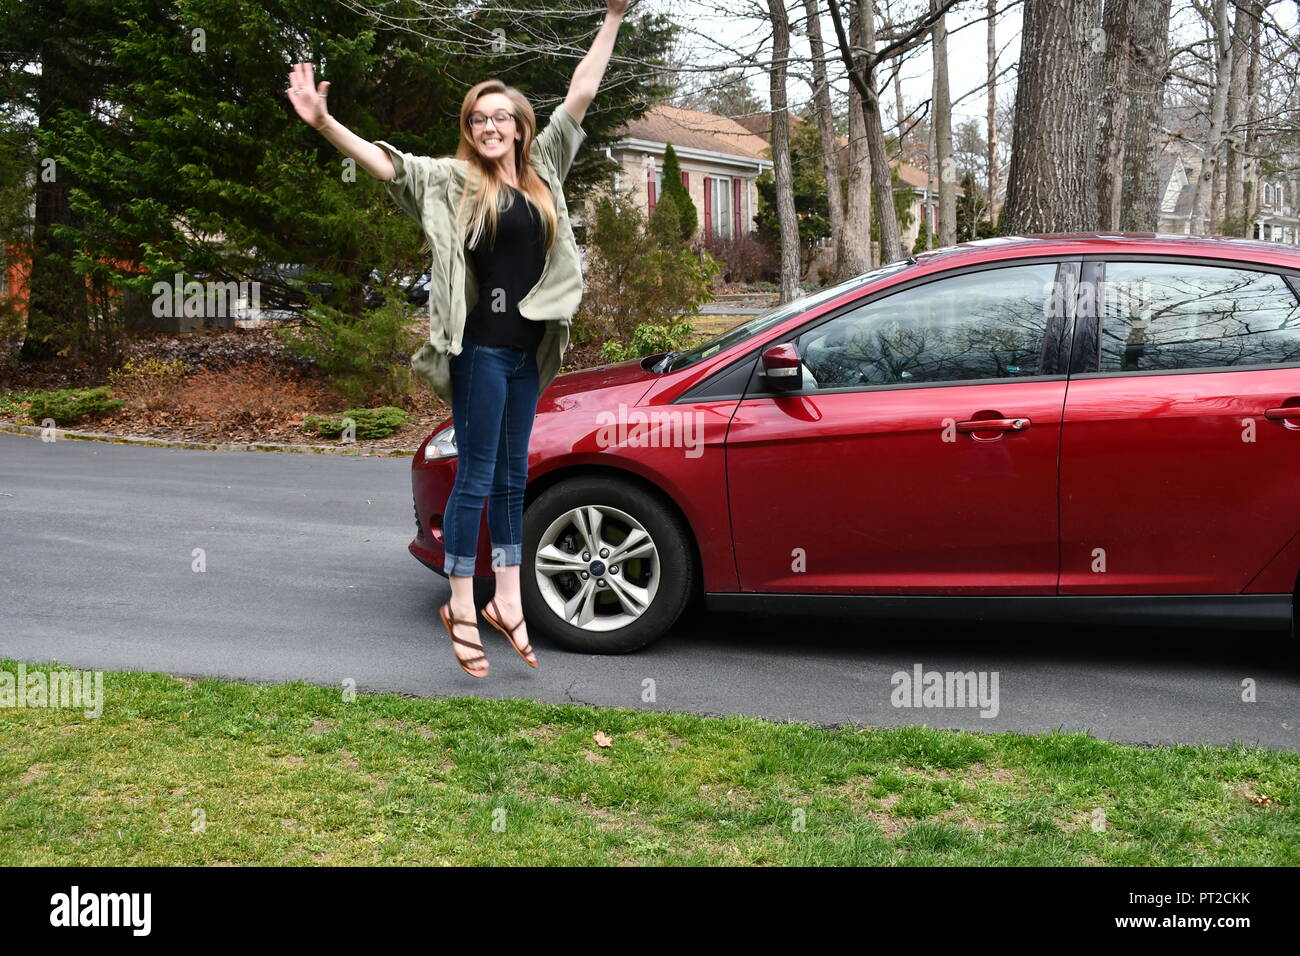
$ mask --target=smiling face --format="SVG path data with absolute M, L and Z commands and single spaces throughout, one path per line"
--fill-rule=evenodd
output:
M 494 122 L 488 122 L 476 128 L 472 124 L 473 117 L 478 114 L 488 117 L 495 117 L 502 112 L 514 114 L 514 103 L 502 93 L 489 93 L 478 98 L 471 112 L 471 134 L 475 146 L 484 159 L 493 162 L 500 162 L 513 156 L 515 142 L 523 137 L 517 120 L 512 117 L 499 126 Z

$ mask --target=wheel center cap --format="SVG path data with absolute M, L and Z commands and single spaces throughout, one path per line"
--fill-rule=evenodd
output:
M 605 573 L 606 567 L 603 561 L 597 560 L 593 560 L 589 566 L 590 573 L 594 576 L 599 577 Z

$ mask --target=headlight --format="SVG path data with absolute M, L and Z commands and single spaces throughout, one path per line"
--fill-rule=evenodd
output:
M 425 447 L 424 460 L 428 461 L 442 458 L 457 457 L 455 439 L 454 424 L 449 424 L 434 434 L 428 441 Z

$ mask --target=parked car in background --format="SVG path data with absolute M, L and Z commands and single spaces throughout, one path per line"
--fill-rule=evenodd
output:
M 541 395 L 530 448 L 522 578 L 530 633 L 584 652 L 629 652 L 665 635 L 695 593 L 712 609 L 975 620 L 1081 621 L 1216 626 L 1294 634 L 1300 551 L 1300 250 L 1254 241 L 1127 235 L 1004 238 L 967 243 L 899 262 L 771 310 L 696 348 L 562 375 Z M 457 468 L 454 426 L 448 421 L 426 439 L 412 463 L 416 532 L 409 551 L 437 572 L 442 566 L 442 514 Z M 492 573 L 484 523 L 478 574 Z

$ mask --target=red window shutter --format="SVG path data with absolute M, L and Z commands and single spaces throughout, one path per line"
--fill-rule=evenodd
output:
M 712 249 L 712 191 L 711 185 L 716 181 L 709 177 L 705 177 L 703 182 L 704 184 L 704 231 L 706 248 Z
M 740 191 L 740 179 L 737 177 L 732 179 L 733 189 L 733 200 L 732 204 L 733 212 L 733 237 L 738 239 L 741 235 Z
M 655 172 L 653 166 L 647 166 L 648 212 L 653 215 L 656 203 L 656 195 Z
M 682 181 L 684 186 L 689 190 L 689 181 L 688 172 L 682 169 Z

